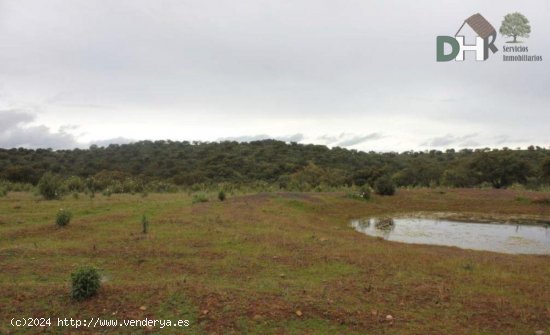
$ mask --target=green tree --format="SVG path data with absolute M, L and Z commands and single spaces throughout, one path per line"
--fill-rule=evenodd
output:
M 63 182 L 61 177 L 48 172 L 43 175 L 38 184 L 38 189 L 40 194 L 47 200 L 51 200 L 60 198 L 63 193 Z
M 514 12 L 516 13 L 507 14 L 502 22 L 499 32 L 504 36 L 513 37 L 512 43 L 517 43 L 517 37 L 529 37 L 529 33 L 531 32 L 531 28 L 528 19 L 522 14 L 518 12 Z
M 542 172 L 542 177 L 544 181 L 549 182 L 550 182 L 550 158 L 547 158 L 542 164 L 541 168 Z
M 388 176 L 384 176 L 377 179 L 374 187 L 377 194 L 390 196 L 395 194 L 395 185 L 391 179 Z

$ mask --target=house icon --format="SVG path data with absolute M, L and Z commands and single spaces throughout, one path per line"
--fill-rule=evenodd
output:
M 493 53 L 497 53 L 498 49 L 494 44 L 497 34 L 495 29 L 481 14 L 477 13 L 466 19 L 458 30 L 455 36 L 461 47 L 456 60 L 464 60 L 464 51 L 476 51 L 476 60 L 486 60 L 489 55 L 489 50 Z M 477 43 L 474 45 L 466 45 L 464 41 L 464 36 L 459 35 L 459 34 L 466 24 L 479 36 L 476 39 Z

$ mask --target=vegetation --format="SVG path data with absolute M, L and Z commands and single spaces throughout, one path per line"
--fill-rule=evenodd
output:
M 226 198 L 225 192 L 222 189 L 218 194 L 218 199 L 223 202 Z
M 299 191 L 332 191 L 344 187 L 368 185 L 374 187 L 376 180 L 381 177 L 388 177 L 399 187 L 425 187 L 434 186 L 463 187 L 480 187 L 487 185 L 496 188 L 506 188 L 516 183 L 535 190 L 550 184 L 550 150 L 539 147 L 530 147 L 524 150 L 498 149 L 472 149 L 438 151 L 389 153 L 363 152 L 336 147 L 331 149 L 321 145 L 305 145 L 269 140 L 248 143 L 224 142 L 205 143 L 201 142 L 144 141 L 130 144 L 101 147 L 92 146 L 89 150 L 0 149 L 0 178 L 12 184 L 25 185 L 39 185 L 41 194 L 48 199 L 59 198 L 64 191 L 96 193 L 106 190 L 110 193 L 176 192 L 183 187 L 194 192 L 220 188 L 221 184 L 225 185 L 224 190 L 229 191 L 228 187 Z
M 56 219 L 56 223 L 59 227 L 63 227 L 68 225 L 69 224 L 72 217 L 72 213 L 69 211 L 65 209 L 61 209 L 57 212 Z
M 375 190 L 377 194 L 382 195 L 390 196 L 395 194 L 395 186 L 393 182 L 390 178 L 384 176 L 376 180 L 375 185 Z
M 207 195 L 200 193 L 202 194 L 197 194 L 193 195 L 192 202 L 193 204 L 197 203 L 201 203 L 208 202 L 209 200 Z
M 93 267 L 81 267 L 71 274 L 71 280 L 72 284 L 71 293 L 72 297 L 77 300 L 83 300 L 91 297 L 97 294 L 100 287 L 100 275 L 98 271 Z
M 148 220 L 146 216 L 147 215 L 143 215 L 141 220 L 142 226 L 142 233 L 145 234 L 148 232 L 149 221 Z
M 83 332 L 130 334 L 142 333 L 191 334 L 392 334 L 401 335 L 534 334 L 538 330 L 548 331 L 548 309 L 550 277 L 549 257 L 542 255 L 511 255 L 446 247 L 396 243 L 363 235 L 348 226 L 350 219 L 410 212 L 496 213 L 510 217 L 550 219 L 550 206 L 538 203 L 538 199 L 548 199 L 549 193 L 508 189 L 449 189 L 443 194 L 429 188 L 415 189 L 403 188 L 392 197 L 372 196 L 368 202 L 345 198 L 344 193 L 310 193 L 282 192 L 236 195 L 227 203 L 213 202 L 191 204 L 192 194 L 150 193 L 147 198 L 125 194 L 113 194 L 110 198 L 97 193 L 95 199 L 66 197 L 59 201 L 37 201 L 31 193 L 11 192 L 0 201 L 0 321 L 26 315 L 47 315 L 80 319 L 190 319 L 190 327 L 146 330 L 142 327 L 95 328 Z M 71 302 L 68 298 L 67 274 L 75 270 L 75 264 L 89 264 L 100 267 L 105 280 L 93 301 Z M 81 219 L 72 221 L 73 229 L 52 230 L 50 218 L 60 207 L 68 208 Z M 155 233 L 141 239 L 136 213 L 155 218 Z M 9 322 L 0 322 L 0 334 L 37 334 L 37 327 L 11 327 Z M 78 332 L 83 330 L 52 328 L 44 332 Z
M 38 184 L 38 188 L 39 192 L 44 198 L 48 200 L 59 199 L 63 193 L 63 182 L 60 176 L 53 174 L 47 171 L 41 178 Z
M 371 196 L 371 191 L 370 187 L 364 185 L 360 187 L 359 191 L 359 195 L 362 199 L 367 200 L 369 200 Z

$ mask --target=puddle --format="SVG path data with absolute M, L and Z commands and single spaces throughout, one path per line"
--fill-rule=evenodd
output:
M 550 230 L 547 226 L 523 224 L 519 225 L 499 223 L 484 223 L 462 222 L 440 219 L 416 218 L 371 218 L 367 219 L 352 220 L 351 224 L 357 231 L 371 236 L 380 237 L 392 241 L 419 244 L 428 244 L 454 246 L 466 249 L 484 250 L 515 254 L 535 254 L 550 255 Z

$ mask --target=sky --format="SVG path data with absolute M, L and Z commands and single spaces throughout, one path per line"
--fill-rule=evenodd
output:
M 248 141 L 269 138 L 302 143 L 312 143 L 368 151 L 395 151 L 457 148 L 550 146 L 550 2 L 546 0 L 514 1 L 463 0 L 459 1 L 423 0 L 414 1 L 238 0 L 115 0 L 0 0 L 0 148 L 18 147 L 62 149 L 146 140 Z M 468 53 L 464 62 L 436 62 L 436 35 L 454 35 L 465 19 L 479 11 L 498 31 L 504 15 L 518 11 L 528 18 L 532 28 L 530 37 L 522 39 L 530 54 L 543 56 L 542 62 L 502 62 L 503 47 L 510 38 L 498 34 L 495 45 L 500 49 L 486 61 L 475 61 L 473 53 Z

